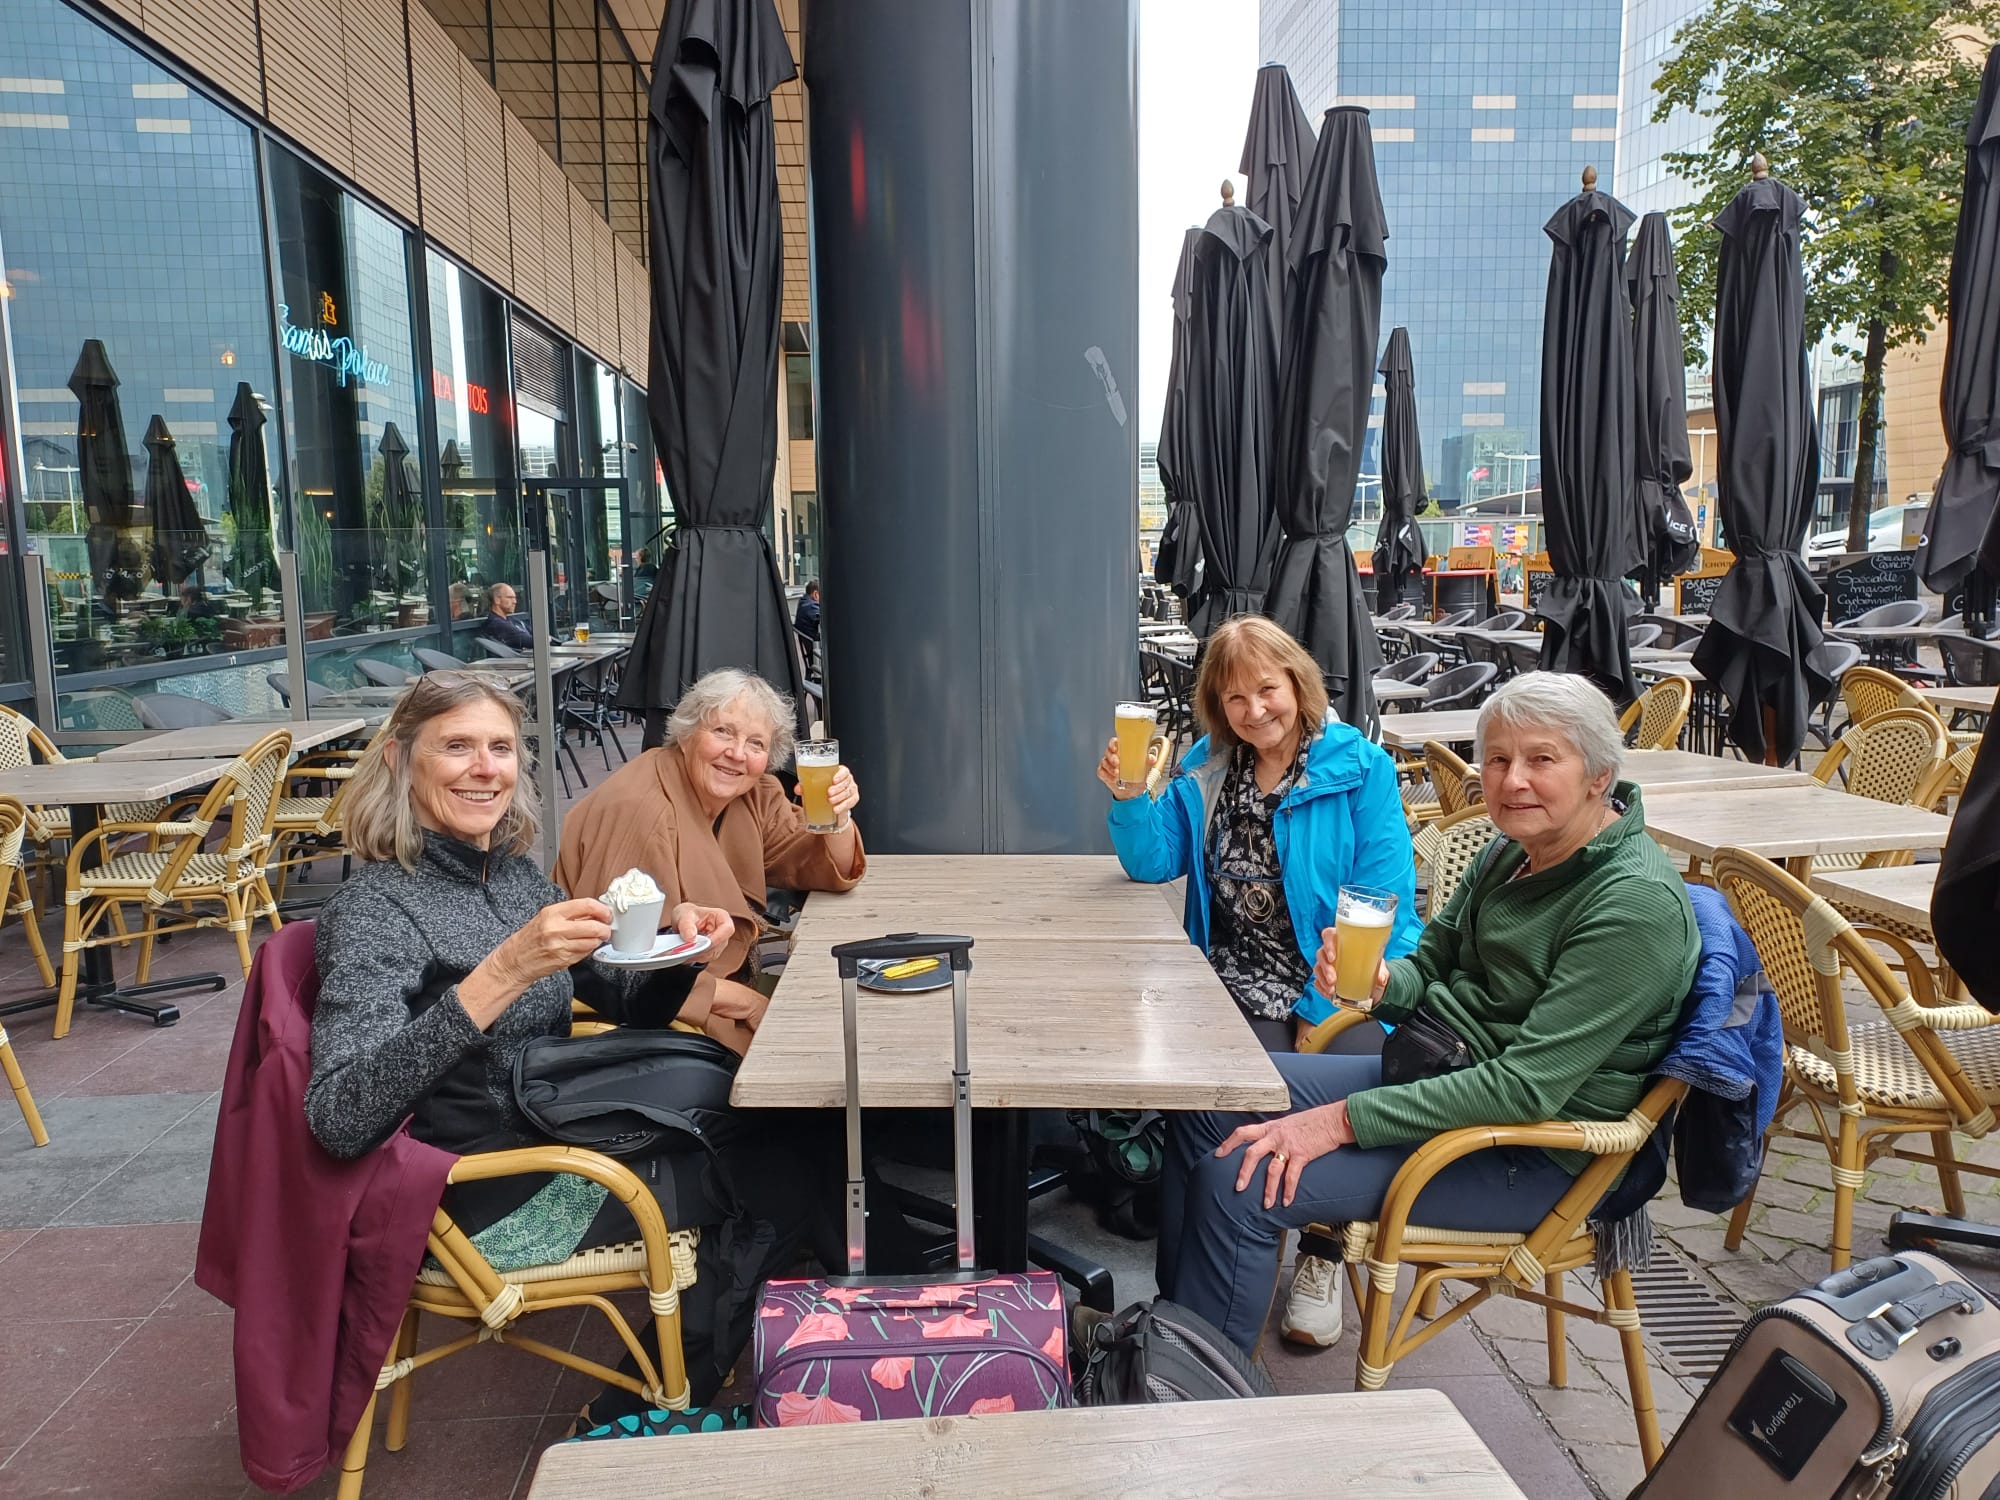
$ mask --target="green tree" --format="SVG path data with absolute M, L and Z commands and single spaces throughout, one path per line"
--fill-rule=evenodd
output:
M 1719 236 L 1710 223 L 1748 179 L 1750 159 L 1759 151 L 1806 205 L 1803 247 L 1808 341 L 1832 335 L 1834 349 L 1862 363 L 1855 475 L 1849 514 L 1849 548 L 1866 549 L 1885 358 L 1890 351 L 1924 340 L 1946 300 L 1967 126 L 1981 83 L 1978 37 L 2000 35 L 2000 5 L 1976 0 L 1720 0 L 1677 32 L 1678 53 L 1657 76 L 1656 122 L 1683 108 L 1712 121 L 1713 139 L 1700 151 L 1666 154 L 1665 163 L 1701 196 L 1674 216 L 1680 239 L 1681 306 L 1691 362 L 1705 361 L 1715 304 Z

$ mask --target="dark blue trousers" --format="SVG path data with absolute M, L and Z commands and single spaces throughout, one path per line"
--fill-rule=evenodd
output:
M 1210 1320 L 1247 1351 L 1255 1347 L 1271 1307 L 1285 1229 L 1377 1218 L 1390 1183 L 1417 1144 L 1364 1149 L 1347 1145 L 1306 1165 L 1293 1203 L 1263 1207 L 1264 1168 L 1240 1194 L 1235 1186 L 1243 1149 L 1219 1159 L 1214 1151 L 1238 1126 L 1277 1115 L 1196 1111 L 1170 1116 L 1156 1273 L 1161 1294 Z M 1412 1222 L 1443 1229 L 1525 1232 L 1545 1217 L 1574 1179 L 1538 1148 L 1496 1148 L 1464 1157 L 1441 1170 L 1420 1195 Z M 1294 1054 L 1273 1056 L 1296 1111 L 1325 1105 L 1381 1084 L 1378 1057 Z

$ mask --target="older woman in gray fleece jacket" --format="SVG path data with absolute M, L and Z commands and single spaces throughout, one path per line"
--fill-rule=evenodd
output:
M 573 997 L 628 1025 L 665 1027 L 690 988 L 693 970 L 606 971 L 589 957 L 610 935 L 609 911 L 594 898 L 567 899 L 525 855 L 536 834 L 531 801 L 521 780 L 521 706 L 506 690 L 473 674 L 433 674 L 409 687 L 358 768 L 347 801 L 347 838 L 362 866 L 322 907 L 315 937 L 321 989 L 313 1021 L 313 1072 L 304 1103 L 310 1129 L 331 1155 L 353 1159 L 382 1142 L 407 1118 L 415 1137 L 459 1154 L 539 1142 L 513 1097 L 513 1065 L 529 1040 L 568 1033 Z M 630 1219 L 602 1188 L 567 1174 L 458 1185 L 448 1195 L 449 1210 L 500 1270 L 566 1258 L 581 1248 L 630 1238 Z M 807 1193 L 784 1167 L 788 1151 L 760 1122 L 744 1122 L 741 1132 L 712 1131 L 750 1217 L 775 1224 L 777 1246 L 794 1246 L 806 1223 Z M 644 1167 L 671 1226 L 716 1223 L 723 1212 L 698 1179 L 672 1162 Z M 713 1338 L 698 1297 L 688 1299 L 684 1329 L 695 1399 L 705 1400 L 703 1373 L 735 1351 L 699 1347 Z M 682 904 L 669 920 L 683 934 L 727 942 L 732 920 L 721 910 Z

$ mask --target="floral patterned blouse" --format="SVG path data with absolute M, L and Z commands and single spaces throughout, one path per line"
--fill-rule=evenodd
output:
M 1211 823 L 1207 860 L 1211 894 L 1209 960 L 1237 1003 L 1254 1018 L 1282 1019 L 1290 1015 L 1312 974 L 1301 951 L 1286 900 L 1273 829 L 1273 815 L 1304 770 L 1309 745 L 1302 736 L 1297 759 L 1276 788 L 1265 794 L 1256 785 L 1254 749 L 1237 744 L 1218 792 L 1218 805 Z

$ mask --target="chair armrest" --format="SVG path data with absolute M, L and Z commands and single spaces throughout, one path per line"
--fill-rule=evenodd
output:
M 1333 1014 L 1315 1025 L 1295 1046 L 1299 1053 L 1320 1053 L 1337 1037 L 1355 1026 L 1372 1019 L 1366 1012 L 1348 1008 L 1336 1008 Z

